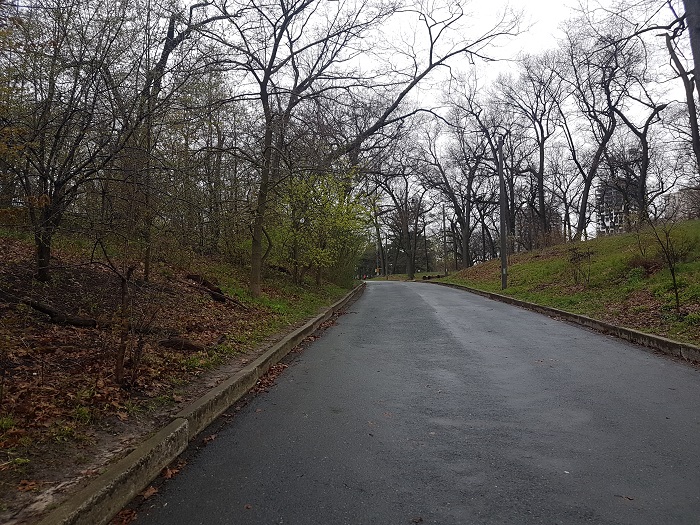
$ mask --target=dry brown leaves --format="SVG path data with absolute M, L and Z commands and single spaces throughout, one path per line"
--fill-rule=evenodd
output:
M 244 310 L 231 303 L 216 303 L 205 293 L 190 286 L 171 268 L 155 268 L 150 283 L 132 287 L 128 317 L 130 323 L 145 330 L 143 334 L 130 333 L 119 323 L 120 281 L 114 273 L 104 267 L 85 264 L 85 258 L 55 251 L 55 268 L 51 283 L 43 284 L 33 279 L 33 249 L 31 244 L 3 238 L 0 253 L 0 375 L 3 379 L 0 389 L 0 468 L 6 481 L 0 484 L 0 514 L 0 523 L 25 503 L 18 495 L 31 494 L 36 488 L 27 479 L 59 479 L 74 462 L 72 456 L 92 456 L 91 448 L 96 444 L 96 430 L 105 429 L 111 434 L 124 425 L 136 425 L 144 410 L 163 399 L 172 399 L 174 384 L 186 384 L 204 371 L 198 364 L 206 362 L 207 352 L 200 356 L 164 348 L 157 343 L 169 335 L 176 334 L 211 349 L 222 341 L 235 348 L 246 334 L 269 321 L 273 313 L 253 308 Z M 98 320 L 99 328 L 81 328 L 52 324 L 48 316 L 20 303 L 26 296 L 69 314 Z M 116 351 L 122 344 L 125 349 L 124 384 L 115 382 Z M 87 467 L 73 468 L 77 477 Z M 143 352 L 137 363 L 139 343 Z M 121 517 L 123 523 L 128 523 L 128 517 Z
M 252 390 L 255 393 L 268 392 L 270 388 L 274 385 L 277 378 L 289 365 L 282 363 L 277 363 L 279 364 L 272 365 L 267 373 L 258 380 Z

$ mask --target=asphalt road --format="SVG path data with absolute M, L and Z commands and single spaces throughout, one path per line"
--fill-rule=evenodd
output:
M 452 289 L 421 283 L 370 282 L 363 296 L 324 335 L 293 360 L 271 391 L 256 397 L 235 418 L 139 511 L 138 524 L 380 524 L 436 523 L 441 524 L 700 524 L 700 372 L 690 366 L 653 354 L 635 346 L 534 313 Z

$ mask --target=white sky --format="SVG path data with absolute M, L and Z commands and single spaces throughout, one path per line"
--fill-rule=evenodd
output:
M 561 22 L 574 15 L 574 8 L 577 4 L 568 0 L 537 0 L 533 1 L 523 0 L 510 0 L 509 4 L 514 8 L 523 10 L 524 18 L 524 27 L 529 28 L 525 34 L 518 38 L 517 45 L 528 52 L 537 52 L 554 46 L 558 32 L 558 26 Z M 493 3 L 497 5 L 502 2 L 498 0 Z
M 493 49 L 490 54 L 507 61 L 515 59 L 519 53 L 537 53 L 556 46 L 556 41 L 560 33 L 559 27 L 561 23 L 576 14 L 574 7 L 578 5 L 578 0 L 492 0 L 487 4 L 478 7 L 477 16 L 485 20 L 492 19 L 496 13 L 502 13 L 504 9 L 509 7 L 515 11 L 522 13 L 521 34 L 507 42 L 503 39 L 497 49 Z M 469 6 L 477 9 L 476 2 Z M 497 69 L 508 68 L 507 64 Z
M 576 15 L 575 8 L 579 4 L 578 0 L 473 0 L 466 4 L 467 23 L 472 37 L 489 28 L 494 26 L 495 22 L 507 8 L 522 13 L 521 34 L 513 38 L 504 37 L 497 39 L 497 43 L 484 50 L 485 54 L 498 60 L 496 62 L 468 64 L 461 65 L 459 60 L 453 60 L 452 65 L 455 70 L 465 73 L 476 69 L 480 87 L 485 87 L 495 80 L 499 74 L 514 70 L 516 60 L 521 53 L 530 53 L 535 54 L 554 47 L 560 32 L 559 27 L 562 22 Z M 434 105 L 440 105 L 436 102 L 441 98 L 441 86 L 435 76 L 415 89 L 414 96 L 418 101 L 435 100 Z M 598 0 L 607 3 L 611 0 Z

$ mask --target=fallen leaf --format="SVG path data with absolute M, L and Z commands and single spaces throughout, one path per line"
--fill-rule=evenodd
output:
M 203 443 L 206 444 L 216 439 L 217 438 L 217 434 L 213 434 L 209 436 L 207 436 L 204 438 L 203 439 Z
M 146 500 L 158 493 L 158 489 L 153 486 L 149 486 L 147 489 L 142 492 L 141 496 L 142 496 L 144 500 Z
M 122 421 L 124 421 L 128 419 L 128 414 L 125 412 L 120 412 L 122 411 L 118 412 L 117 413 L 117 417 Z
M 128 525 L 136 519 L 137 515 L 136 511 L 132 509 L 124 509 L 115 516 L 110 523 L 112 525 Z
M 164 468 L 161 474 L 164 479 L 172 479 L 175 475 L 179 473 L 180 469 L 176 468 L 174 469 L 170 469 L 169 467 L 165 467 L 167 468 Z
M 25 480 L 21 480 L 18 487 L 17 486 L 17 490 L 23 492 L 27 492 L 32 491 L 38 488 L 38 483 L 35 481 Z
M 243 507 L 247 510 L 251 510 L 252 509 L 252 505 L 251 504 L 247 504 Z

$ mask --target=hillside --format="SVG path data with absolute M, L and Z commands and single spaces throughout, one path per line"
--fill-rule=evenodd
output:
M 676 224 L 645 229 L 635 233 L 603 237 L 581 242 L 560 245 L 538 251 L 512 255 L 509 259 L 508 288 L 501 290 L 500 261 L 494 260 L 463 270 L 442 280 L 487 291 L 505 294 L 527 301 L 585 315 L 608 322 L 700 346 L 700 221 L 695 220 Z M 674 262 L 680 308 L 676 309 L 676 299 L 671 272 L 663 249 L 664 245 Z
M 247 291 L 247 272 L 220 259 L 188 253 L 169 254 L 178 264 L 157 263 L 152 269 L 149 282 L 140 281 L 141 269 L 134 270 L 124 294 L 119 273 L 126 266 L 117 254 L 99 259 L 84 240 L 63 236 L 57 240 L 52 263 L 52 280 L 44 284 L 34 280 L 34 251 L 31 239 L 16 235 L 0 234 L 0 445 L 0 523 L 18 523 L 101 471 L 110 460 L 121 456 L 186 403 L 254 359 L 271 340 L 347 292 L 333 284 L 296 286 L 285 272 L 268 270 L 260 299 L 252 298 Z

